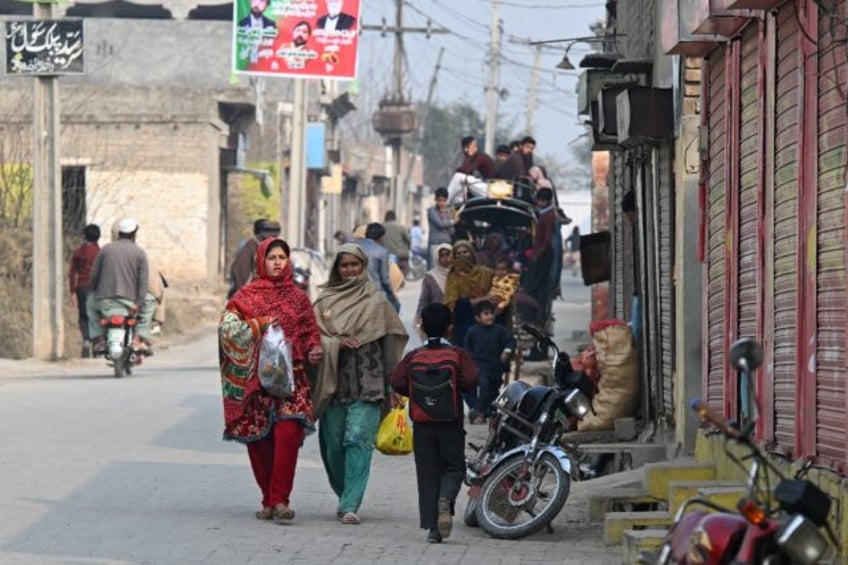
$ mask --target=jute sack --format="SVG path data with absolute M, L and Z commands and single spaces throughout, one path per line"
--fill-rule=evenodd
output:
M 592 399 L 594 413 L 589 413 L 578 425 L 578 431 L 596 431 L 613 429 L 615 420 L 619 418 L 632 416 L 638 406 L 639 398 L 638 361 L 637 353 L 633 346 L 630 328 L 625 325 L 608 325 L 593 333 L 593 338 L 600 374 L 598 385 L 599 392 Z

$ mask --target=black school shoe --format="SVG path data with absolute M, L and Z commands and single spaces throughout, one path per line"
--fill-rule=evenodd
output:
M 442 543 L 442 537 L 438 531 L 438 530 L 433 529 L 428 532 L 427 542 L 434 544 L 438 543 Z

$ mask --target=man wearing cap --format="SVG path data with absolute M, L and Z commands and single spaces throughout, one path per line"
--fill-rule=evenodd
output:
M 279 222 L 266 219 L 259 219 L 254 222 L 253 237 L 244 242 L 237 252 L 230 269 L 230 287 L 228 294 L 228 299 L 242 286 L 251 280 L 255 271 L 255 255 L 261 241 L 269 237 L 278 237 L 282 229 Z
M 146 253 L 135 242 L 138 224 L 134 219 L 124 218 L 117 223 L 118 239 L 105 245 L 96 256 L 90 275 L 90 296 L 87 302 L 89 327 L 89 332 L 95 352 L 102 352 L 105 346 L 104 331 L 99 323 L 101 316 L 114 311 L 136 313 L 144 307 L 149 283 L 149 267 Z M 149 325 L 139 324 L 132 345 L 139 349 L 146 349 L 145 342 L 150 342 Z

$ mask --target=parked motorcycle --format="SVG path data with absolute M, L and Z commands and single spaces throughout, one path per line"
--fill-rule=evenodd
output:
M 559 445 L 559 437 L 590 411 L 594 384 L 585 374 L 573 370 L 568 355 L 560 350 L 550 338 L 537 329 L 526 325 L 522 329 L 555 352 L 552 362 L 554 373 L 553 386 L 532 386 L 519 380 L 506 386 L 494 403 L 496 415 L 490 419 L 487 439 L 482 447 L 471 445 L 478 453 L 467 463 L 466 482 L 469 486 L 469 498 L 464 517 L 466 524 L 473 527 L 478 525 L 490 536 L 502 539 L 519 539 L 545 528 L 552 532 L 551 523 L 561 510 L 569 494 L 572 477 L 572 453 Z
M 711 424 L 729 441 L 733 441 L 749 451 L 749 455 L 739 458 L 726 450 L 728 457 L 745 471 L 744 461 L 750 459 L 746 493 L 734 510 L 697 497 L 687 500 L 678 511 L 660 552 L 656 555 L 645 553 L 640 558 L 641 564 L 680 565 L 696 564 L 715 565 L 728 563 L 778 565 L 789 564 L 812 565 L 821 562 L 830 550 L 822 529 L 834 546 L 839 545 L 827 521 L 832 500 L 814 484 L 804 478 L 812 465 L 807 462 L 792 479 L 784 477 L 752 439 L 758 412 L 751 376 L 762 361 L 762 348 L 751 338 L 743 338 L 733 344 L 729 353 L 731 364 L 739 373 L 752 406 L 749 420 L 741 427 L 728 424 L 699 399 L 691 401 L 691 407 L 703 421 Z M 770 482 L 775 477 L 779 479 L 773 491 Z M 689 512 L 695 506 L 707 508 Z
M 100 319 L 100 325 L 106 329 L 105 350 L 101 353 L 112 367 L 116 378 L 121 378 L 126 375 L 132 374 L 133 367 L 142 363 L 144 357 L 151 353 L 146 350 L 139 350 L 133 347 L 132 343 L 135 333 L 135 329 L 138 323 L 138 317 L 134 314 L 112 314 Z

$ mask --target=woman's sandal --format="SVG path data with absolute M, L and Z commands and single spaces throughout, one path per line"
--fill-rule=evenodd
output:
M 286 521 L 294 519 L 295 515 L 294 510 L 283 504 L 279 504 L 274 507 L 273 512 L 273 519 L 280 521 Z
M 255 512 L 255 517 L 260 520 L 272 520 L 274 517 L 274 507 L 264 507 L 262 510 Z
M 342 515 L 340 519 L 342 524 L 349 525 L 356 525 L 360 524 L 360 519 L 358 515 L 354 512 L 347 512 Z

